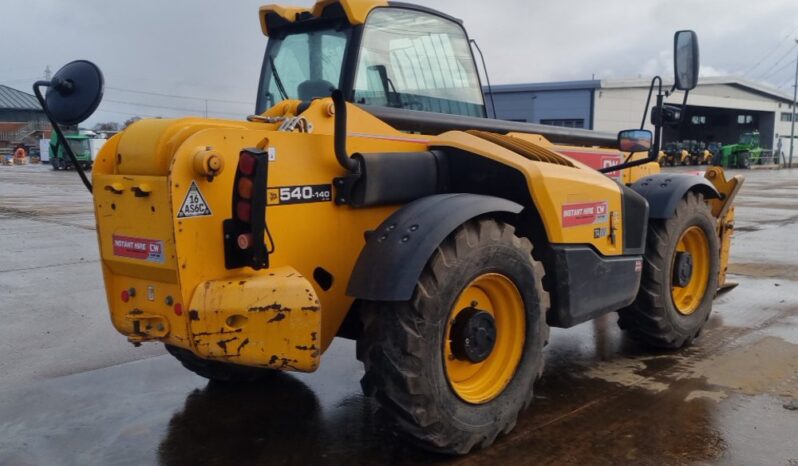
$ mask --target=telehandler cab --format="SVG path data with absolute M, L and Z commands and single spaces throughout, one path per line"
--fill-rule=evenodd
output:
M 724 283 L 734 216 L 732 203 L 743 178 L 725 179 L 721 169 L 712 167 L 705 177 L 656 173 L 663 125 L 678 123 L 679 108 L 665 105 L 662 78 L 654 78 L 649 96 L 658 88 L 652 118 L 656 131 L 630 130 L 614 135 L 487 119 L 478 72 L 466 32 L 458 19 L 423 7 L 377 0 L 321 0 L 311 9 L 271 6 L 260 8 L 261 28 L 268 38 L 255 113 L 246 122 L 193 118 L 141 120 L 107 142 L 96 159 L 91 182 L 77 170 L 93 195 L 104 278 L 113 326 L 133 343 L 160 342 L 191 371 L 218 381 L 250 381 L 280 370 L 313 372 L 335 336 L 357 339 L 357 356 L 366 367 L 361 386 L 394 420 L 400 430 L 426 449 L 459 455 L 491 444 L 499 434 L 509 432 L 533 397 L 533 385 L 542 372 L 549 327 L 569 327 L 617 311 L 621 327 L 645 343 L 662 348 L 679 348 L 695 340 L 709 317 L 715 292 Z M 70 62 L 49 81 L 36 82 L 34 89 L 55 127 L 86 120 L 102 98 L 103 74 L 87 61 Z M 675 35 L 675 89 L 689 91 L 697 82 L 698 48 L 694 32 L 682 31 Z M 598 164 L 598 172 L 579 159 L 612 156 L 623 163 Z

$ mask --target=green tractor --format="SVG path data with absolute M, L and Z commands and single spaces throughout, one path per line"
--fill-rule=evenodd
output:
M 78 134 L 64 134 L 67 143 L 72 149 L 78 161 L 83 169 L 90 169 L 92 165 L 92 154 L 89 136 Z M 74 168 L 72 162 L 68 157 L 62 141 L 58 138 L 57 134 L 53 131 L 50 141 L 50 156 L 49 160 L 54 170 L 66 170 Z
M 713 160 L 714 164 L 720 166 L 728 168 L 740 168 L 747 169 L 753 164 L 760 164 L 762 160 L 762 155 L 763 149 L 760 145 L 760 133 L 756 132 L 745 133 L 741 135 L 738 144 L 724 145 L 721 149 L 718 159 Z

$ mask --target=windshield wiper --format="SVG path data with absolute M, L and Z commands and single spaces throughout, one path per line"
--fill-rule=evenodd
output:
M 269 55 L 269 59 L 270 65 L 275 82 L 283 100 L 287 100 L 289 99 L 288 95 L 276 69 L 273 56 Z

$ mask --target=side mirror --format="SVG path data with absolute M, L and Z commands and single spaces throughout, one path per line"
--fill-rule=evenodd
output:
M 632 130 L 625 130 L 618 133 L 618 147 L 623 152 L 647 152 L 652 148 L 653 136 L 651 131 L 645 130 L 634 129 Z
M 101 71 L 94 63 L 84 60 L 76 60 L 62 67 L 52 78 L 44 98 L 47 109 L 55 122 L 67 126 L 76 125 L 88 119 L 94 112 L 101 102 L 104 90 L 104 79 Z
M 694 89 L 698 83 L 699 63 L 699 52 L 697 34 L 691 30 L 683 30 L 675 33 L 674 40 L 674 61 L 675 83 L 676 89 L 686 91 Z

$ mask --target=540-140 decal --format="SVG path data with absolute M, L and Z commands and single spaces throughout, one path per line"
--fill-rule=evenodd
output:
M 328 184 L 310 185 L 295 186 L 271 187 L 267 189 L 267 205 L 271 206 L 323 202 L 332 202 L 332 186 Z

